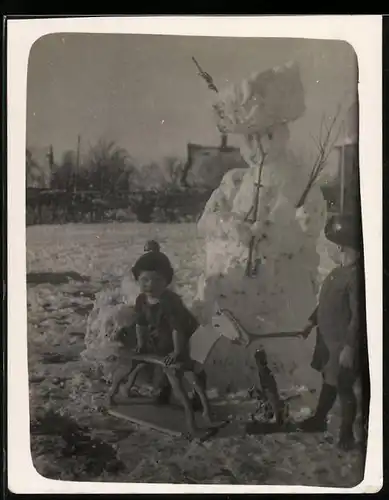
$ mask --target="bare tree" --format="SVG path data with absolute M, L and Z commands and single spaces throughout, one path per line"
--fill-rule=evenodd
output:
M 85 167 L 89 173 L 90 186 L 102 192 L 113 192 L 119 189 L 128 189 L 130 180 L 134 167 L 128 152 L 123 148 L 119 147 L 114 141 L 108 141 L 100 138 L 97 144 L 91 147 L 85 163 Z
M 161 191 L 166 189 L 168 185 L 168 182 L 164 174 L 160 164 L 154 162 L 150 162 L 145 164 L 141 165 L 137 168 L 137 187 L 142 189 L 147 190 Z
M 44 170 L 41 165 L 40 166 L 33 157 L 32 151 L 28 147 L 26 150 L 26 187 L 45 187 L 46 177 Z
M 66 150 L 62 156 L 60 164 L 54 168 L 52 175 L 51 184 L 53 188 L 59 189 L 72 190 L 74 187 L 75 181 L 75 176 L 77 175 L 76 168 L 76 153 L 71 150 Z

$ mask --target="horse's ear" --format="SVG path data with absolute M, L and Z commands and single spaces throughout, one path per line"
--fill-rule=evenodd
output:
M 215 331 L 224 337 L 228 338 L 230 341 L 239 339 L 240 335 L 239 331 L 234 323 L 224 312 L 219 309 L 212 317 L 212 325 Z

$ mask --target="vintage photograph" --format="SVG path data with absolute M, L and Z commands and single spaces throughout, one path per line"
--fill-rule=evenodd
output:
M 28 59 L 26 153 L 26 262 L 31 453 L 35 469 L 45 478 L 67 481 L 170 484 L 287 485 L 350 488 L 362 483 L 365 467 L 370 391 L 365 308 L 365 276 L 360 202 L 358 60 L 353 47 L 345 41 L 283 38 L 240 38 L 63 32 L 42 36 L 33 45 Z

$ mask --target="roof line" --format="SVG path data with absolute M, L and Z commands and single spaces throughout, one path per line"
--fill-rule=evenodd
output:
M 187 145 L 188 149 L 192 148 L 193 149 L 207 149 L 223 151 L 227 152 L 238 151 L 240 152 L 240 148 L 232 146 L 228 146 L 224 148 L 219 147 L 221 146 L 207 145 L 198 144 L 196 143 L 192 143 L 188 142 Z

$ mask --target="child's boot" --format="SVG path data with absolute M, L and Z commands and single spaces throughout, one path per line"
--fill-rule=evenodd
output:
M 317 407 L 314 415 L 302 422 L 298 425 L 299 429 L 304 432 L 325 432 L 327 429 L 327 417 L 329 412 L 332 408 L 337 396 L 337 391 L 336 387 L 328 384 L 324 383 L 322 387 Z
M 341 417 L 342 419 L 339 436 L 338 447 L 345 451 L 349 451 L 355 447 L 355 438 L 353 429 L 357 411 L 357 403 L 355 395 L 352 389 L 346 394 L 340 394 L 341 412 Z

